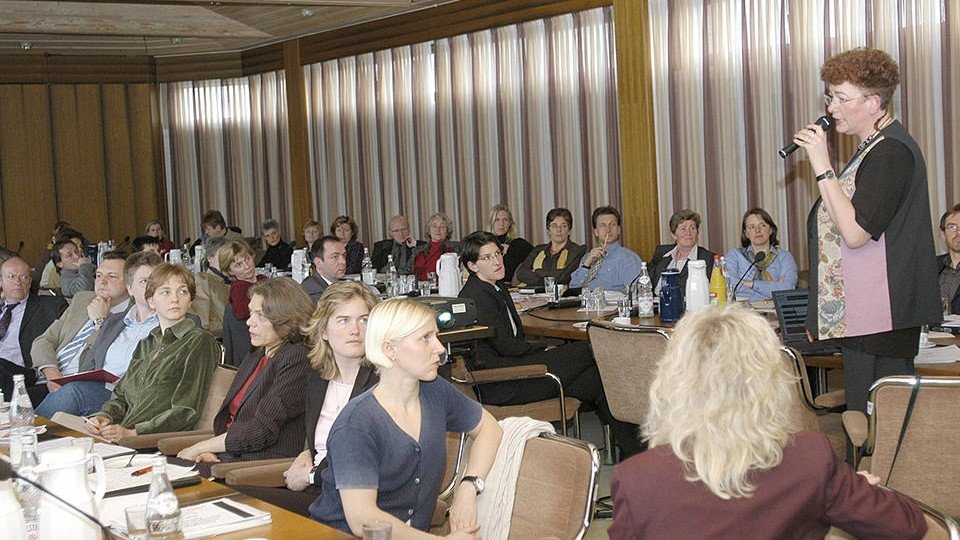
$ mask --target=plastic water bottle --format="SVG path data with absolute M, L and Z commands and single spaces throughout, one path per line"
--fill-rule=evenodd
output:
M 376 272 L 373 267 L 368 247 L 364 247 L 364 256 L 362 262 L 362 267 L 361 274 L 363 283 L 369 285 L 374 285 L 376 278 Z M 388 256 L 392 259 L 392 255 Z
M 25 385 L 24 375 L 18 374 L 13 376 L 14 386 L 13 393 L 10 404 L 10 418 L 11 428 L 26 427 L 30 427 L 34 426 L 35 420 L 35 414 L 34 409 Z
M 388 255 L 387 272 L 386 276 L 387 290 L 387 296 L 392 297 L 396 295 L 395 286 L 398 276 L 395 264 L 392 255 Z
M 719 262 L 721 270 L 725 283 L 727 294 L 727 301 L 735 301 L 736 299 L 731 296 L 733 293 L 733 282 L 728 270 L 724 256 L 719 256 Z
M 637 281 L 636 290 L 636 303 L 638 307 L 638 317 L 653 317 L 653 289 L 651 279 L 648 272 L 646 263 L 642 261 L 640 276 Z
M 165 470 L 167 459 L 163 456 L 157 456 L 152 461 L 152 475 L 146 509 L 147 538 L 161 540 L 183 540 L 184 536 L 182 531 L 181 514 L 178 500 L 174 492 Z

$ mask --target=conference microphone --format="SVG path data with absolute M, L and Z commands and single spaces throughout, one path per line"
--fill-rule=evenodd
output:
M 831 117 L 827 115 L 824 115 L 817 119 L 815 123 L 821 127 L 824 132 L 828 132 L 834 127 L 834 123 Z M 781 158 L 786 158 L 800 148 L 795 142 L 791 142 L 777 152 Z
M 746 276 L 754 266 L 758 264 L 765 259 L 766 253 L 762 251 L 755 253 L 755 257 L 747 269 L 738 281 L 734 288 L 732 298 L 736 301 L 736 292 Z
M 0 459 L 0 481 L 12 479 L 16 479 L 27 483 L 52 497 L 72 510 L 96 525 L 102 530 L 106 539 L 118 538 L 110 529 L 95 517 L 85 512 L 46 488 L 42 485 L 30 479 L 20 475 L 12 469 L 12 464 L 4 459 Z

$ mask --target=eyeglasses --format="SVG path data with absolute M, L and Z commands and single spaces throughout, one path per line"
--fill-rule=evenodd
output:
M 951 223 L 951 224 L 946 225 L 943 230 L 950 233 L 955 234 L 960 230 L 960 225 Z
M 744 228 L 748 231 L 761 231 L 769 229 L 769 225 L 765 222 L 760 222 L 762 223 L 748 225 Z
M 877 94 L 875 93 L 871 93 L 849 98 L 842 98 L 829 94 L 824 94 L 822 97 L 824 102 L 827 107 L 831 106 L 834 102 L 838 103 L 840 107 L 844 107 L 850 102 L 859 99 L 864 99 Z
M 478 257 L 478 260 L 481 261 L 488 262 L 495 259 L 503 259 L 503 254 L 499 251 L 493 253 L 485 255 Z
M 6 274 L 2 276 L 4 280 L 12 282 L 18 281 L 22 283 L 22 282 L 26 282 L 31 280 L 31 275 L 22 275 Z

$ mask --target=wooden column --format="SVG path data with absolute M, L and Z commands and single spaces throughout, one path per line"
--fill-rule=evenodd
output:
M 296 240 L 299 245 L 302 241 L 300 227 L 313 217 L 312 206 L 313 192 L 310 180 L 309 161 L 309 145 L 305 85 L 300 58 L 300 39 L 283 42 L 284 66 L 285 74 L 291 178 L 294 218 L 293 230 L 297 236 L 290 241 Z
M 653 98 L 651 64 L 649 52 L 650 34 L 648 4 L 647 0 L 613 0 L 618 78 L 618 99 L 620 130 L 621 179 L 623 196 L 624 244 L 648 260 L 659 242 L 660 232 L 656 159 L 653 113 Z

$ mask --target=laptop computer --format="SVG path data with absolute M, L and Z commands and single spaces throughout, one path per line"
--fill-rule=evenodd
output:
M 784 344 L 796 349 L 806 356 L 815 356 L 832 355 L 840 352 L 839 347 L 822 342 L 809 342 L 807 338 L 805 324 L 809 291 L 805 289 L 795 289 L 793 290 L 773 291 L 773 300 L 779 324 L 781 336 Z

